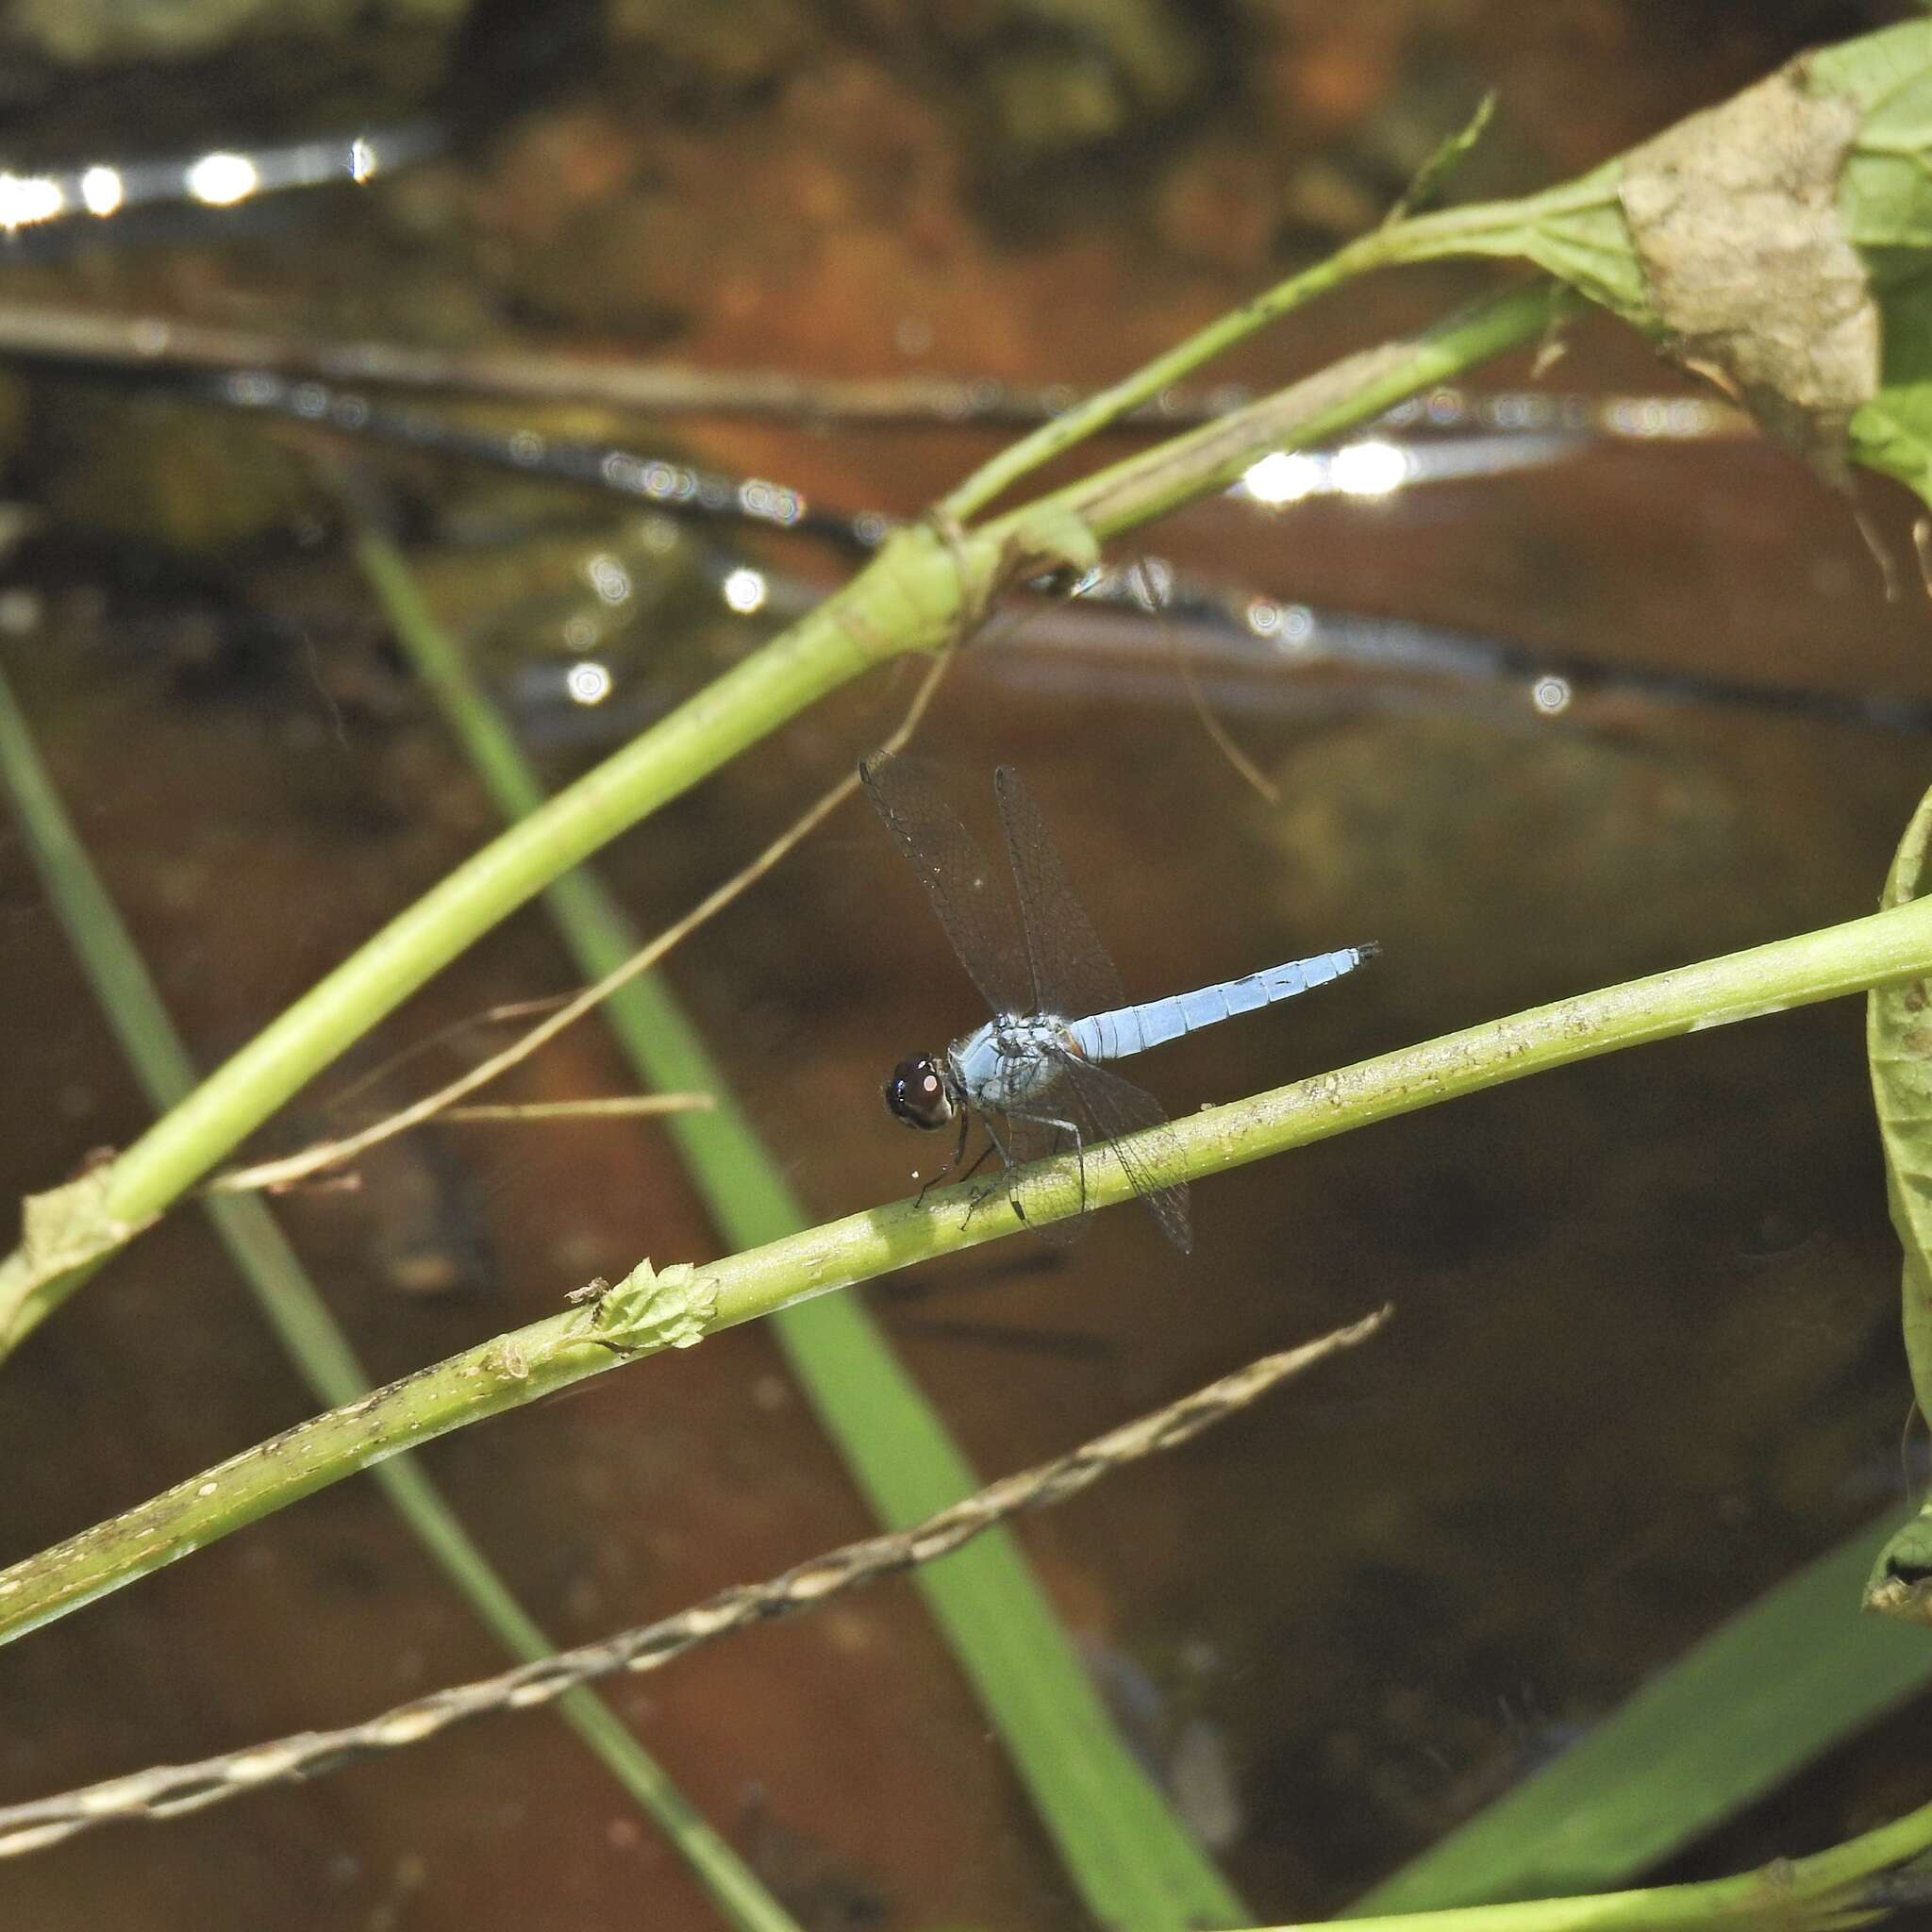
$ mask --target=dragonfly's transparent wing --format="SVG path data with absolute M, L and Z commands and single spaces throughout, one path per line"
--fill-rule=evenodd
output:
M 1033 1177 L 1012 1196 L 1032 1230 L 1055 1245 L 1068 1245 L 1079 1238 L 1086 1226 L 1083 1174 L 1077 1169 L 1069 1178 L 1050 1180 Z M 1003 1118 L 1000 1134 L 1008 1156 L 1016 1167 L 1071 1153 L 1079 1143 L 1074 1134 L 1058 1122 L 1025 1116 Z M 1066 1090 L 1062 1087 L 1054 1090 L 1048 1104 L 1056 1106 Z
M 1165 1157 L 1171 1149 L 1177 1166 L 1178 1154 L 1167 1115 L 1151 1094 L 1115 1073 L 1073 1055 L 1061 1055 L 1063 1077 L 1051 1092 L 1057 1110 L 1076 1121 L 1089 1148 L 1085 1162 L 1091 1167 L 1096 1158 L 1091 1150 L 1098 1143 L 1138 1134 L 1151 1137 L 1153 1145 L 1137 1150 L 1122 1145 L 1115 1151 L 1136 1193 L 1144 1200 L 1166 1236 L 1183 1254 L 1191 1251 L 1191 1237 L 1186 1182 L 1159 1183 L 1147 1163 L 1151 1153 L 1168 1166 Z
M 860 777 L 878 813 L 918 874 L 955 951 L 995 1014 L 1031 1011 L 1032 975 L 1024 947 L 1020 923 L 1004 882 L 960 821 L 923 776 L 897 758 L 884 755 L 860 765 Z
M 1035 997 L 1032 1010 L 1081 1019 L 1125 1006 L 1125 995 L 1113 961 L 1068 884 L 1059 856 L 1033 796 L 1013 769 L 1002 766 L 995 772 L 994 784 L 1018 891 Z

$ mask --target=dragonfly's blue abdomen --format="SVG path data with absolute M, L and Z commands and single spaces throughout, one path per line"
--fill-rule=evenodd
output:
M 1197 991 L 1146 1002 L 1074 1021 L 1065 1028 L 1076 1051 L 1089 1059 L 1110 1060 L 1126 1058 L 1239 1014 L 1253 1011 L 1330 982 L 1359 967 L 1375 948 L 1365 946 L 1345 948 L 1290 962 Z

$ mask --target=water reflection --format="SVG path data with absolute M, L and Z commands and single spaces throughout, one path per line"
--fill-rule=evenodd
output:
M 1260 1916 L 1302 1919 L 1339 1902 L 1591 1724 L 1680 1647 L 1867 1512 L 1897 1481 L 1896 1252 L 1886 1230 L 1848 1006 L 1575 1070 L 1216 1184 L 1208 1251 L 1183 1272 L 1121 1219 L 1066 1268 L 987 1285 L 985 1297 L 886 1304 L 924 1380 L 989 1470 L 1060 1446 L 1185 1378 L 1394 1293 L 1389 1347 L 1235 1440 L 1091 1499 L 1028 1545 L 1064 1615 L 1153 1712 L 1155 1761 L 1216 1839 Z M 965 656 L 930 747 L 962 775 L 1011 757 L 1045 790 L 1138 991 L 1290 948 L 1341 921 L 1393 943 L 1362 1009 L 1202 1044 L 1162 1069 L 1178 1108 L 1539 999 L 1864 910 L 1923 776 L 1922 611 L 1888 611 L 1808 479 L 1742 451 L 1735 420 L 1692 399 L 1632 401 L 1648 366 L 1629 348 L 1585 341 L 1571 403 L 1526 393 L 1419 398 L 1381 437 L 1411 483 L 1350 525 L 1332 488 L 1205 512 L 1175 538 L 1174 591 L 1156 622 L 1122 606 L 1036 604 Z M 885 367 L 905 342 L 964 368 L 1039 372 L 934 395 L 922 368 L 869 396 L 905 417 L 922 387 L 952 428 L 914 427 L 902 442 L 742 421 L 654 458 L 636 426 L 588 416 L 538 425 L 444 412 L 388 474 L 411 562 L 558 774 L 669 708 L 823 591 L 832 572 L 640 515 L 555 504 L 550 461 L 679 508 L 714 501 L 749 532 L 795 530 L 823 505 L 926 501 L 979 450 L 958 425 L 1067 400 L 1264 277 L 1243 266 L 1226 288 L 1174 266 L 1147 239 L 1188 224 L 1080 228 L 1064 254 L 1049 222 L 982 247 L 970 181 L 938 108 L 849 42 L 824 68 L 715 83 L 701 53 L 679 57 L 701 113 L 612 68 L 608 95 L 536 105 L 500 136 L 516 168 L 470 158 L 352 221 L 124 263 L 33 290 L 153 325 L 113 344 L 125 359 L 166 353 L 178 313 L 337 345 L 447 330 L 442 374 L 497 329 L 653 334 L 749 400 L 754 353 L 801 369 L 785 392 L 806 423 L 831 421 L 829 372 Z M 70 795 L 174 1003 L 210 1063 L 488 835 L 488 818 L 389 654 L 312 499 L 284 521 L 183 419 L 97 435 L 38 378 L 0 399 L 12 489 L 58 508 L 8 561 L 0 621 Z M 717 1657 L 623 1713 L 812 1912 L 1071 1925 L 1075 1915 L 991 1745 L 909 1593 Z M 20 1923 L 135 1912 L 201 1926 L 402 1910 L 430 1924 L 537 1923 L 571 1909 L 709 1923 L 573 1748 L 532 1728 L 149 1834 L 129 1860 L 8 1874 Z M 216 1747 L 323 1711 L 373 1708 L 483 1648 L 389 1524 L 352 1488 L 183 1566 L 7 1658 L 14 1790 Z M 575 1637 L 765 1572 L 858 1527 L 858 1504 L 762 1338 L 433 1452 L 542 1613 Z M 672 967 L 801 1189 L 827 1212 L 906 1191 L 873 1091 L 880 1043 L 942 1026 L 957 991 L 928 940 L 879 920 L 891 855 L 835 828 Z M 304 1401 L 185 1222 L 159 1231 L 48 1328 L 0 1406 L 8 1526 L 29 1548 L 302 1413 Z M 462 1149 L 462 1190 L 406 1177 L 387 1233 L 337 1199 L 296 1200 L 293 1229 L 385 1372 L 438 1356 L 622 1257 L 702 1254 L 710 1241 L 673 1165 L 646 1129 L 606 1127 Z M 0 883 L 10 1073 L 86 1112 L 16 1119 L 14 1192 L 144 1123 L 17 853 Z M 597 860 L 647 924 L 682 908 L 890 723 L 896 692 L 847 692 Z M 391 1043 L 497 1001 L 555 990 L 565 972 L 537 920 L 517 922 L 428 991 Z M 234 376 L 235 402 L 351 432 L 392 407 L 335 387 L 331 369 Z M 1593 142 L 1691 85 L 1641 54 L 1572 75 Z M 1177 658 L 1241 725 L 1282 798 L 1266 808 L 1234 779 L 1184 709 Z M 1412 323 L 1372 291 L 1344 332 L 1301 340 L 1254 385 Z M 611 1089 L 589 1033 L 531 1074 L 533 1098 Z M 1842 1774 L 1806 1800 L 1804 1837 L 1821 1842 L 1874 1798 Z M 57 181 L 80 233 L 132 170 L 15 175 Z M 488 442 L 504 493 L 436 466 Z M 477 1304 L 388 1291 L 445 1278 L 490 1291 Z M 824 535 L 874 548 L 891 520 L 875 510 Z M 1291 100 L 1304 68 L 1276 47 L 1270 83 Z M 1761 1829 L 1731 1862 L 1791 1848 Z

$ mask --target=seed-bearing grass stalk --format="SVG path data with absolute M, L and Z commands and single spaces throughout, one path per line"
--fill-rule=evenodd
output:
M 163 1819 L 187 1804 L 202 1808 L 283 1783 L 317 1776 L 373 1756 L 419 1747 L 458 1724 L 539 1707 L 571 1690 L 618 1674 L 653 1672 L 671 1666 L 695 1649 L 777 1620 L 817 1611 L 855 1589 L 942 1560 L 1021 1513 L 1059 1505 L 1139 1459 L 1181 1446 L 1338 1352 L 1361 1345 L 1378 1332 L 1392 1311 L 1388 1307 L 1293 1349 L 1276 1352 L 1033 1468 L 1003 1477 L 915 1525 L 876 1535 L 805 1559 L 758 1583 L 733 1585 L 680 1611 L 489 1677 L 443 1687 L 347 1725 L 287 1735 L 187 1763 L 158 1765 L 24 1804 L 0 1806 L 0 1858 L 23 1857 L 115 1820 Z

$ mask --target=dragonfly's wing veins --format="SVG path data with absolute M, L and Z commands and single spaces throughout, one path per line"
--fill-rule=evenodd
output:
M 893 757 L 881 757 L 860 766 L 860 777 L 888 829 L 913 866 L 957 954 L 996 1015 L 1052 1014 L 1063 1019 L 1083 1018 L 1124 1007 L 1124 993 L 1110 958 L 1073 892 L 1037 805 L 1015 772 L 1003 766 L 994 776 L 1019 910 L 976 841 L 924 777 Z M 1139 1151 L 1115 1147 L 1132 1189 L 1146 1201 L 1167 1237 L 1185 1253 L 1191 1245 L 1185 1183 L 1158 1181 L 1156 1168 L 1169 1168 L 1159 1136 L 1173 1134 L 1158 1103 L 1135 1084 L 1074 1054 L 1049 1048 L 1058 1062 L 1059 1077 L 1039 1098 L 1038 1111 L 1007 1116 L 998 1136 L 1004 1156 L 1014 1168 L 1082 1149 L 1082 1157 L 1063 1177 L 1031 1177 L 1012 1196 L 1014 1208 L 1047 1240 L 1071 1241 L 1085 1227 L 1089 1165 L 1098 1145 L 1138 1133 L 1153 1141 Z
M 1033 1010 L 1081 1019 L 1125 1006 L 1125 996 L 1114 963 L 1069 885 L 1061 860 L 1032 794 L 1010 766 L 995 772 L 994 784 L 1017 888 L 1035 996 Z
M 1141 1148 L 1117 1143 L 1114 1149 L 1136 1193 L 1144 1200 L 1169 1240 L 1184 1254 L 1192 1249 L 1186 1182 L 1158 1182 L 1147 1160 L 1151 1153 L 1172 1171 L 1178 1170 L 1179 1153 L 1167 1115 L 1151 1094 L 1110 1070 L 1071 1054 L 1062 1056 L 1063 1078 L 1054 1091 L 1054 1101 L 1070 1103 L 1059 1108 L 1078 1122 L 1090 1146 L 1085 1164 L 1091 1168 L 1096 1158 L 1091 1149 L 1099 1141 L 1122 1142 L 1124 1136 L 1142 1135 Z
M 1014 1190 L 1013 1198 L 1033 1232 L 1059 1246 L 1073 1243 L 1085 1230 L 1089 1218 L 1084 1212 L 1084 1175 L 1078 1173 L 1064 1178 L 1030 1177 L 1024 1188 Z M 1074 1135 L 1058 1122 L 1028 1116 L 1011 1116 L 1002 1120 L 1000 1134 L 1013 1166 L 1018 1167 L 1073 1152 L 1077 1143 Z M 1057 1087 L 1044 1104 L 1056 1108 L 1065 1089 Z
M 879 815 L 917 874 L 955 951 L 994 1013 L 1024 1012 L 1031 1008 L 1032 974 L 1023 945 L 1021 925 L 1006 886 L 970 833 L 924 778 L 897 757 L 882 756 L 860 765 L 860 777 Z

